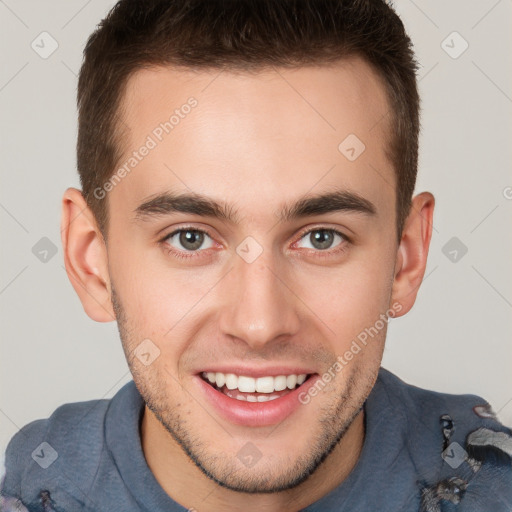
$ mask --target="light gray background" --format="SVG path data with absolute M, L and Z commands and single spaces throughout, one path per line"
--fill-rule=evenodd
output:
M 512 45 L 512 0 L 399 0 L 394 3 L 413 40 L 421 66 L 420 85 L 423 102 L 420 168 L 416 192 L 430 190 L 436 197 L 433 234 L 426 275 L 412 312 L 390 323 L 383 365 L 406 381 L 435 390 L 454 393 L 476 393 L 489 400 L 503 422 L 512 426 L 512 235 L 512 194 L 511 155 L 512 99 L 510 49 Z M 65 274 L 60 243 L 60 201 L 66 186 L 79 186 L 75 168 L 76 119 L 75 93 L 83 46 L 92 30 L 115 2 L 102 0 L 0 0 L 1 68 L 0 74 L 1 156 L 0 224 L 2 229 L 0 295 L 2 331 L 0 369 L 0 451 L 19 428 L 31 420 L 49 416 L 61 403 L 112 396 L 130 378 L 115 323 L 97 324 L 87 317 Z M 44 60 L 30 46 L 44 30 L 58 42 L 57 50 Z M 31 250 L 42 237 L 48 237 L 58 248 L 57 254 L 42 263 Z M 453 236 L 469 250 L 454 263 L 442 251 Z M 448 36 L 455 30 L 470 46 L 456 59 L 447 54 L 442 45 L 454 55 L 464 47 L 459 36 Z

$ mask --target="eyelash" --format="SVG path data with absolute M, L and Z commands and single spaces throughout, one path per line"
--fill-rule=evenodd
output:
M 305 236 L 316 231 L 324 231 L 335 234 L 340 236 L 343 240 L 335 249 L 317 250 L 309 249 L 310 252 L 312 250 L 316 253 L 318 253 L 318 257 L 323 258 L 343 253 L 347 250 L 347 244 L 351 244 L 351 239 L 341 232 L 333 228 L 315 227 L 301 233 L 297 240 L 294 244 L 299 242 Z M 176 234 L 185 231 L 191 231 L 205 234 L 206 235 L 213 239 L 209 233 L 205 230 L 191 226 L 183 226 L 166 235 L 159 242 L 166 245 L 167 240 L 171 238 Z M 197 257 L 197 254 L 201 252 L 201 250 L 193 251 L 179 251 L 169 246 L 166 249 L 169 254 L 178 259 L 185 260 Z
M 166 249 L 167 253 L 178 259 L 182 260 L 186 260 L 197 257 L 196 255 L 202 251 L 179 251 L 173 248 L 169 245 Z M 172 238 L 175 234 L 180 233 L 186 231 L 192 231 L 205 234 L 206 235 L 213 239 L 208 232 L 202 229 L 189 226 L 184 226 L 166 235 L 161 241 L 164 245 L 168 239 Z

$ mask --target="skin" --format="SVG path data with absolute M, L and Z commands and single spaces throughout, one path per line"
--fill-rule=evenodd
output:
M 344 354 L 354 339 L 394 305 L 398 317 L 412 308 L 425 270 L 432 229 L 434 198 L 428 191 L 416 195 L 399 244 L 396 235 L 394 170 L 384 151 L 390 134 L 387 97 L 376 73 L 359 58 L 349 58 L 331 66 L 273 69 L 252 73 L 178 70 L 166 68 L 139 71 L 130 78 L 123 101 L 123 121 L 129 129 L 123 136 L 124 157 L 141 146 L 152 131 L 192 95 L 199 103 L 108 195 L 110 219 L 106 244 L 79 190 L 71 188 L 64 193 L 62 225 L 66 270 L 88 316 L 99 322 L 117 320 L 122 342 L 136 384 L 146 402 L 141 429 L 142 446 L 148 465 L 163 489 L 178 503 L 202 511 L 296 511 L 312 503 L 339 485 L 356 465 L 364 442 L 364 403 L 377 378 L 386 336 L 386 326 L 309 402 L 279 424 L 265 427 L 246 427 L 229 422 L 210 405 L 198 388 L 196 374 L 211 364 L 249 364 L 256 369 L 274 364 L 306 366 L 321 375 L 331 367 L 337 356 Z M 154 195 L 168 191 L 199 193 L 233 205 L 240 217 L 236 223 L 184 212 L 137 219 L 135 209 Z M 375 205 L 375 216 L 345 210 L 279 222 L 275 212 L 308 194 L 329 192 L 335 187 L 355 192 Z M 178 237 L 162 241 L 164 236 L 183 226 L 209 231 L 202 247 L 189 259 L 178 259 L 170 250 L 186 252 Z M 348 134 L 356 134 L 365 144 L 366 150 L 352 163 L 337 148 Z M 317 248 L 305 230 L 338 229 L 346 238 L 335 237 L 327 249 Z M 253 263 L 247 263 L 235 250 L 248 235 L 254 238 L 264 251 Z M 142 365 L 132 352 L 148 337 L 161 352 L 149 366 Z M 262 455 L 252 468 L 241 463 L 236 453 L 250 441 Z

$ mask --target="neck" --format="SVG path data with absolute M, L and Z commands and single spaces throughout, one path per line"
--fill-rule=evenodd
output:
M 298 486 L 283 492 L 268 494 L 256 494 L 240 493 L 222 487 L 210 479 L 196 466 L 149 409 L 145 407 L 141 428 L 142 447 L 149 467 L 164 491 L 175 501 L 185 507 L 203 512 L 214 512 L 222 509 L 231 512 L 295 512 L 317 501 L 341 484 L 351 472 L 360 456 L 364 441 L 364 408 L 356 417 L 344 435 L 326 459 L 308 479 Z

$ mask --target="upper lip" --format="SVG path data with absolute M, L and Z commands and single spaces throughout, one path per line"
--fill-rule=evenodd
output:
M 211 372 L 214 373 L 218 372 L 226 374 L 234 374 L 238 376 L 246 376 L 255 378 L 267 376 L 271 376 L 276 377 L 280 375 L 286 375 L 297 374 L 295 375 L 305 374 L 309 375 L 315 373 L 313 370 L 297 366 L 274 366 L 262 368 L 253 367 L 249 367 L 241 365 L 232 365 L 228 366 L 218 366 L 205 368 L 198 373 L 198 374 Z

